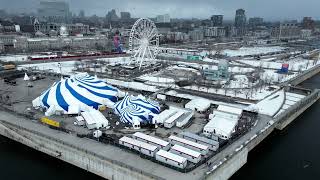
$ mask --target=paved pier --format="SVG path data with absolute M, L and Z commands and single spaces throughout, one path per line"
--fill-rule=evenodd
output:
M 186 180 L 201 179 L 228 179 L 239 169 L 246 163 L 248 154 L 251 150 L 268 136 L 273 130 L 277 129 L 282 130 L 296 118 L 300 115 L 320 98 L 320 90 L 316 89 L 299 102 L 292 106 L 275 118 L 269 116 L 259 115 L 257 124 L 250 131 L 228 146 L 208 161 L 210 165 L 203 164 L 194 170 L 188 173 L 179 172 L 148 160 L 142 158 L 138 155 L 109 144 L 103 144 L 90 139 L 76 137 L 74 134 L 69 134 L 51 129 L 36 122 L 0 109 L 0 134 L 42 152 L 96 174 L 107 179 L 130 179 L 134 180 L 143 179 L 182 179 Z

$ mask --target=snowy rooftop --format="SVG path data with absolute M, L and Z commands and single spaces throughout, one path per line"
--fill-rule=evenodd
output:
M 219 105 L 217 109 L 217 110 L 225 112 L 234 114 L 241 115 L 243 110 L 238 108 L 232 107 L 231 106 Z
M 210 120 L 205 126 L 204 128 L 207 129 L 215 129 L 215 130 L 220 132 L 224 132 L 224 134 L 229 135 L 230 135 L 236 126 L 238 122 L 238 119 L 227 119 L 223 117 L 217 116 L 216 116 Z
M 211 101 L 207 99 L 201 98 L 195 98 L 197 99 L 193 99 L 186 104 L 185 107 L 186 108 L 193 110 L 201 111 L 205 111 L 210 107 L 211 103 Z
M 281 90 L 262 100 L 256 104 L 252 105 L 247 108 L 249 110 L 255 110 L 262 114 L 273 116 L 279 111 L 283 104 L 285 100 L 285 91 L 283 90 Z

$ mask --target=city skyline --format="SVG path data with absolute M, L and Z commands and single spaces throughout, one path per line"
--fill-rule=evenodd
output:
M 279 3 L 275 0 L 273 0 L 266 2 L 262 1 L 248 2 L 244 0 L 228 0 L 223 2 L 208 0 L 202 0 L 196 3 L 191 0 L 186 0 L 182 2 L 181 0 L 175 0 L 171 1 L 167 0 L 163 0 L 160 2 L 156 1 L 138 0 L 134 1 L 126 0 L 117 1 L 105 0 L 93 0 L 94 3 L 83 0 L 65 0 L 65 2 L 69 3 L 71 12 L 77 14 L 83 9 L 88 17 L 95 14 L 99 16 L 105 16 L 110 9 L 115 9 L 119 16 L 121 11 L 126 11 L 131 13 L 133 17 L 155 17 L 160 14 L 168 14 L 173 18 L 196 18 L 207 19 L 214 14 L 223 14 L 226 20 L 234 20 L 234 17 L 236 9 L 242 8 L 246 10 L 247 17 L 254 17 L 258 16 L 263 18 L 268 21 L 281 20 L 287 20 L 296 19 L 301 20 L 305 16 L 310 16 L 316 19 L 320 19 L 320 16 L 317 12 L 317 6 L 320 2 L 313 0 L 294 2 L 289 1 L 291 0 L 284 0 Z M 1 8 L 6 10 L 10 13 L 23 12 L 36 12 L 41 0 L 25 0 L 23 5 L 17 0 L 0 0 L 3 5 Z M 299 10 L 295 9 L 299 6 Z

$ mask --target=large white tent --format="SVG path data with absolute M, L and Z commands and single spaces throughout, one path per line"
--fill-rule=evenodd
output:
M 121 96 L 121 92 L 116 88 L 106 84 L 105 82 L 101 80 L 96 77 L 91 76 L 86 73 L 82 74 L 76 75 L 66 79 L 61 79 L 61 81 L 54 83 L 49 89 L 44 92 L 32 102 L 34 107 L 38 108 L 42 107 L 47 109 L 46 114 L 48 117 L 58 111 L 61 111 L 66 114 L 76 114 L 82 111 L 88 110 L 88 108 L 92 107 L 97 110 L 100 106 L 104 105 L 108 107 L 113 107 L 119 96 Z

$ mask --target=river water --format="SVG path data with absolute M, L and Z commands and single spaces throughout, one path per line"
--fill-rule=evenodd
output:
M 283 131 L 277 131 L 273 133 L 253 150 L 249 154 L 248 161 L 231 179 L 237 180 L 248 179 L 260 180 L 267 179 L 288 179 L 292 180 L 311 179 L 320 179 L 320 140 L 317 138 L 320 138 L 320 101 L 315 104 L 299 117 Z M 38 152 L 1 136 L 0 137 L 0 180 L 19 180 L 23 179 L 32 180 L 68 180 L 72 179 L 79 180 L 98 180 L 102 178 L 74 166 L 61 161 Z M 301 85 L 310 88 L 320 88 L 320 75 L 318 75 Z

